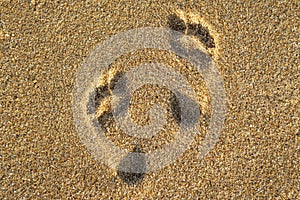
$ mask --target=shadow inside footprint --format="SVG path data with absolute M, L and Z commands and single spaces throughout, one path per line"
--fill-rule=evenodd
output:
M 186 29 L 186 27 L 185 22 L 176 15 L 174 14 L 170 15 L 168 17 L 168 23 L 169 27 L 173 30 L 178 31 L 182 33 L 184 33 Z
M 176 96 L 175 93 L 172 93 L 171 102 L 170 100 L 171 106 L 171 112 L 177 124 L 178 122 L 179 126 L 181 122 L 181 110 L 179 101 Z
M 117 173 L 120 178 L 125 182 L 130 185 L 133 185 L 138 183 L 141 182 L 145 175 L 146 167 L 146 161 L 145 156 L 141 153 L 143 153 L 140 147 L 138 146 L 137 146 L 133 149 L 132 153 L 128 154 L 119 164 Z
M 213 48 L 215 47 L 215 43 L 213 38 L 210 34 L 208 29 L 204 27 L 200 24 L 193 24 L 189 23 L 188 26 L 188 30 L 187 34 L 189 35 L 193 35 L 197 37 L 207 48 Z

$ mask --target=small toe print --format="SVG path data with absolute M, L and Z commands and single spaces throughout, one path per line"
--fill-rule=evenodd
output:
M 191 22 L 185 19 L 181 19 L 180 16 L 176 15 L 177 14 L 173 14 L 168 17 L 168 24 L 171 29 L 177 31 L 184 33 L 188 35 L 192 35 L 198 38 L 201 43 L 207 47 L 205 48 L 215 48 L 215 44 L 214 39 L 210 33 L 208 28 L 205 27 L 199 23 Z

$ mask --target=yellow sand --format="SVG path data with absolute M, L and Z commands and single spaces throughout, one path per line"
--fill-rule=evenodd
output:
M 294 1 L 152 1 L 51 1 L 17 1 L 1 0 L 0 5 L 0 81 L 1 85 L 0 110 L 0 199 L 167 199 L 300 199 L 299 168 L 300 163 L 299 108 L 299 76 L 299 17 L 300 5 Z M 223 132 L 217 145 L 203 160 L 198 159 L 199 147 L 197 143 L 175 162 L 161 170 L 146 175 L 140 183 L 129 185 L 120 178 L 115 171 L 97 161 L 81 142 L 73 124 L 72 105 L 72 93 L 76 71 L 82 64 L 84 60 L 98 43 L 118 32 L 140 27 L 168 27 L 168 16 L 175 13 L 191 21 L 195 20 L 208 27 L 216 42 L 216 48 L 209 50 L 222 75 L 227 95 L 227 111 Z

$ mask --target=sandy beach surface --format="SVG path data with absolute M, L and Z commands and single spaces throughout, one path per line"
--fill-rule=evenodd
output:
M 204 1 L 155 1 L 91 0 L 87 1 L 1 0 L 0 5 L 0 177 L 0 199 L 300 199 L 300 125 L 299 116 L 300 81 L 299 34 L 300 4 L 296 1 L 275 1 L 271 0 L 255 1 L 225 1 L 220 0 Z M 90 53 L 98 44 L 114 34 L 136 28 L 166 27 L 191 35 L 196 34 L 200 46 L 206 49 L 221 75 L 226 93 L 226 116 L 219 140 L 203 159 L 199 159 L 199 150 L 203 141 L 211 115 L 211 99 L 201 74 L 197 74 L 191 64 L 170 53 L 149 49 L 122 56 L 111 66 L 113 77 L 119 72 L 124 73 L 137 64 L 158 60 L 178 68 L 195 89 L 201 110 L 199 130 L 201 134 L 197 135 L 190 149 L 169 165 L 152 172 L 136 175 L 136 180 L 130 180 L 128 174 L 120 172 L 101 163 L 87 148 L 82 141 L 74 124 L 73 115 L 74 85 L 78 71 Z M 115 145 L 134 152 L 141 152 L 154 150 L 173 140 L 172 133 L 178 126 L 178 116 L 170 111 L 165 129 L 154 137 L 152 141 L 130 137 L 114 128 L 107 113 L 110 108 L 101 100 L 96 111 L 100 124 L 108 130 L 107 136 Z M 144 113 L 156 102 L 172 111 L 172 94 L 168 89 L 155 86 L 145 86 L 134 93 L 130 109 L 133 121 L 145 125 L 150 118 Z M 109 90 L 104 85 L 113 83 L 104 77 L 98 88 L 97 98 Z

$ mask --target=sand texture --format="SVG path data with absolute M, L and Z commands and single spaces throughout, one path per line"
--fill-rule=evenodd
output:
M 0 199 L 300 199 L 300 123 L 299 119 L 300 79 L 299 38 L 300 4 L 294 0 L 233 1 L 218 0 L 206 1 L 168 1 L 156 0 L 130 1 L 116 0 L 62 1 L 26 0 L 22 1 L 0 0 L 0 188 Z M 148 124 L 149 116 L 144 114 L 152 105 L 159 104 L 169 110 L 166 131 L 160 132 L 150 140 L 132 138 L 118 130 L 111 119 L 109 101 L 110 88 L 118 73 L 125 73 L 132 67 L 143 62 L 160 61 L 176 67 L 188 80 L 195 89 L 201 110 L 199 130 L 201 134 L 196 137 L 192 147 L 170 165 L 156 171 L 130 177 L 103 164 L 93 156 L 82 142 L 73 123 L 73 90 L 77 72 L 91 52 L 100 42 L 121 31 L 149 27 L 168 27 L 188 35 L 194 35 L 214 61 L 223 79 L 227 106 L 226 117 L 219 141 L 204 159 L 199 159 L 199 150 L 211 116 L 210 97 L 201 75 L 194 72 L 191 64 L 171 53 L 151 49 L 137 51 L 119 58 L 103 76 L 96 90 L 97 110 L 94 111 L 103 127 L 107 132 L 107 137 L 117 145 L 136 152 L 152 151 L 173 140 L 172 132 L 178 129 L 178 115 L 172 94 L 165 88 L 145 85 L 134 93 L 130 109 L 133 121 L 142 125 Z

